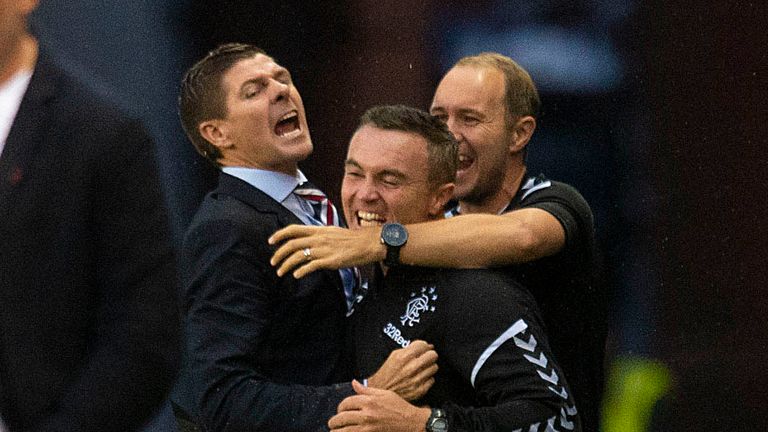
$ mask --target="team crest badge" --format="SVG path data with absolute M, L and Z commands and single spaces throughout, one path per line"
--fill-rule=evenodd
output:
M 411 293 L 411 299 L 407 305 L 405 314 L 399 318 L 402 325 L 408 325 L 409 327 L 413 327 L 414 323 L 419 323 L 420 321 L 421 314 L 425 312 L 435 312 L 435 306 L 430 305 L 430 301 L 435 301 L 438 297 L 435 293 L 435 287 L 422 287 L 420 293 L 414 292 Z

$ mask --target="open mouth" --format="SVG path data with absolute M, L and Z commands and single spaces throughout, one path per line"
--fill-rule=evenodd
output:
M 474 159 L 470 156 L 464 155 L 459 155 L 459 161 L 457 169 L 459 171 L 463 171 L 468 169 L 474 163 Z
M 274 131 L 277 136 L 291 138 L 300 134 L 301 133 L 301 129 L 298 115 L 296 111 L 292 111 L 282 116 L 275 126 Z
M 376 213 L 361 211 L 357 211 L 356 213 L 358 225 L 362 227 L 377 226 L 381 226 L 386 222 L 386 218 Z

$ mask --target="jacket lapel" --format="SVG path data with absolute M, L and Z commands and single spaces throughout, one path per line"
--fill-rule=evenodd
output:
M 263 192 L 244 181 L 225 173 L 220 173 L 219 184 L 216 192 L 228 194 L 249 205 L 262 213 L 268 213 L 275 214 L 278 218 L 279 223 L 284 226 L 291 224 L 303 224 L 303 222 L 290 211 L 281 204 Z
M 41 50 L 36 67 L 11 128 L 3 152 L 0 156 L 0 202 L 7 203 L 14 191 L 24 182 L 40 146 L 50 132 L 50 126 L 53 102 L 56 95 L 55 91 L 60 72 L 51 62 L 45 53 Z
M 222 193 L 232 196 L 245 203 L 251 206 L 261 213 L 275 214 L 281 227 L 293 224 L 298 224 L 303 225 L 303 222 L 289 210 L 266 194 L 248 183 L 226 173 L 220 173 L 219 186 L 213 193 Z M 310 284 L 307 280 L 323 275 L 330 278 L 333 285 L 338 287 L 342 297 L 344 296 L 344 291 L 339 271 L 334 271 L 324 270 L 313 276 L 301 280 L 298 284 Z

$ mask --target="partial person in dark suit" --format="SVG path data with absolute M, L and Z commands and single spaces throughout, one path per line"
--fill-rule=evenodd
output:
M 177 279 L 166 210 L 159 190 L 153 144 L 140 122 L 129 117 L 65 72 L 27 30 L 27 18 L 37 4 L 36 0 L 0 0 L 0 416 L 8 431 L 128 431 L 137 429 L 159 408 L 175 376 L 179 352 L 179 329 L 176 300 Z
M 276 230 L 290 224 L 338 224 L 338 214 L 321 192 L 310 186 L 296 164 L 309 156 L 313 148 L 301 98 L 287 70 L 257 47 L 243 44 L 226 44 L 215 49 L 188 71 L 181 85 L 180 110 L 183 126 L 196 149 L 222 170 L 218 188 L 206 196 L 185 235 L 183 256 L 185 295 L 184 316 L 187 353 L 183 376 L 175 401 L 182 410 L 205 428 L 214 431 L 310 431 L 324 429 L 342 399 L 354 393 L 351 386 L 351 361 L 344 353 L 346 315 L 356 293 L 355 269 L 320 271 L 306 278 L 278 277 L 268 262 L 275 249 L 266 240 Z M 416 399 L 432 385 L 437 354 L 424 341 L 395 352 L 380 369 L 367 380 L 369 386 L 393 390 L 407 399 Z M 312 259 L 311 250 L 303 250 L 305 259 Z M 306 191 L 312 189 L 314 197 L 306 198 Z

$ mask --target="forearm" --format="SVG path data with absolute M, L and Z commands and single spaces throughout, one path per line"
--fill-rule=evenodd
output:
M 242 432 L 258 430 L 272 430 L 300 432 L 326 430 L 326 423 L 336 412 L 338 404 L 345 398 L 354 393 L 349 383 L 324 386 L 309 386 L 293 384 L 280 384 L 269 381 L 252 373 L 232 375 L 218 386 L 205 389 L 200 404 L 201 420 L 209 430 L 225 432 Z
M 433 267 L 462 268 L 482 268 L 528 262 L 557 252 L 564 244 L 564 234 L 558 222 L 552 216 L 541 210 L 535 209 L 527 209 L 504 215 L 471 214 L 430 222 L 408 225 L 409 239 L 400 252 L 401 261 L 406 264 Z
M 408 225 L 409 239 L 400 252 L 400 261 L 406 264 L 431 267 L 456 268 L 482 268 L 528 262 L 557 253 L 565 246 L 565 232 L 558 219 L 546 211 L 536 208 L 527 208 L 500 215 L 475 214 L 458 216 L 453 218 Z M 299 278 L 321 269 L 335 269 L 363 265 L 383 261 L 386 255 L 386 248 L 380 239 L 381 227 L 374 227 L 351 230 L 334 227 L 312 227 L 293 225 L 277 231 L 269 240 L 269 244 L 281 244 L 271 259 L 271 265 L 277 267 L 278 277 L 293 271 L 294 277 Z M 306 252 L 311 254 L 311 260 L 307 259 Z

